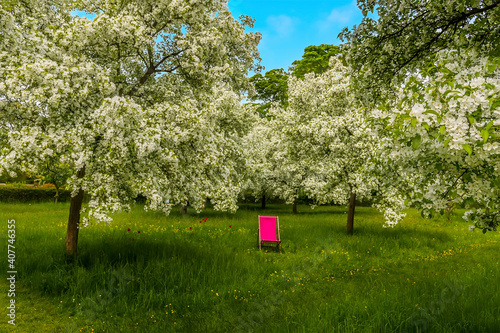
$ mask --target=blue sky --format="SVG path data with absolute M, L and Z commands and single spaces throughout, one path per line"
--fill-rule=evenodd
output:
M 259 45 L 262 60 L 261 64 L 266 67 L 264 72 L 276 68 L 284 68 L 286 71 L 293 61 L 301 58 L 305 47 L 311 45 L 330 44 L 339 45 L 340 41 L 337 37 L 341 30 L 347 25 L 350 29 L 354 24 L 358 25 L 362 19 L 362 15 L 355 1 L 319 0 L 229 0 L 229 8 L 235 18 L 242 14 L 247 15 L 256 19 L 255 27 L 249 31 L 259 31 L 262 35 L 262 39 Z

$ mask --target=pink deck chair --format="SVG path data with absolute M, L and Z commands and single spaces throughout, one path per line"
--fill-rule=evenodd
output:
M 273 245 L 279 248 L 281 253 L 281 244 L 279 226 L 279 218 L 276 216 L 259 216 L 259 226 L 258 241 L 259 249 L 260 251 L 262 246 L 268 246 Z

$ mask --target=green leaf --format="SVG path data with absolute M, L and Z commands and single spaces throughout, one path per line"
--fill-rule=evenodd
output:
M 472 147 L 470 146 L 471 145 L 466 144 L 462 145 L 462 146 L 466 152 L 470 155 L 472 155 Z
M 429 131 L 429 125 L 425 122 L 421 125 L 428 131 Z
M 417 119 L 416 118 L 412 118 L 411 123 L 412 127 L 414 127 L 415 128 L 417 123 Z
M 489 130 L 493 125 L 493 120 L 489 122 L 486 127 L 485 130 Z
M 493 181 L 494 186 L 500 186 L 500 177 L 496 177 Z
M 468 121 L 469 119 L 470 124 L 474 124 L 475 120 L 476 119 L 472 116 L 468 116 Z
M 488 64 L 488 71 L 489 73 L 493 73 L 496 70 L 497 66 L 496 64 L 490 64 L 492 63 Z
M 500 105 L 500 100 L 491 100 L 490 103 L 490 108 L 493 110 L 499 107 Z
M 487 230 L 488 229 L 483 228 L 485 229 L 482 230 L 483 234 L 486 234 Z
M 454 90 L 448 90 L 442 95 L 445 97 L 449 94 L 451 93 L 460 94 L 460 91 Z
M 451 140 L 450 138 L 449 138 L 445 140 L 443 144 L 445 148 L 446 146 L 447 148 L 447 146 Z
M 417 149 L 420 145 L 421 141 L 421 137 L 418 133 L 412 140 L 412 147 L 413 149 Z
M 470 171 L 469 173 L 465 173 L 463 176 L 463 180 L 467 182 L 471 182 L 472 181 L 472 177 Z M 469 201 L 472 206 L 474 203 L 474 199 L 470 198 L 468 198 Z
M 433 114 L 437 116 L 439 116 L 439 115 L 436 111 L 432 110 L 428 110 L 422 113 L 425 114 Z
M 486 143 L 489 137 L 489 131 L 487 130 L 481 130 L 481 135 L 483 139 L 483 142 Z
M 446 128 L 443 124 L 440 128 L 440 133 L 442 136 L 445 132 Z

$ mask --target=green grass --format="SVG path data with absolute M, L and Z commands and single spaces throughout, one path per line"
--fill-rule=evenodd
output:
M 299 207 L 299 214 L 292 216 L 290 206 L 272 205 L 263 212 L 254 205 L 243 205 L 235 215 L 208 210 L 200 214 L 178 215 L 175 211 L 167 217 L 135 207 L 132 212 L 116 214 L 111 225 L 93 225 L 80 231 L 78 262 L 66 263 L 63 253 L 68 204 L 12 204 L 0 203 L 1 256 L 7 257 L 7 220 L 16 219 L 17 332 L 225 332 L 461 332 L 500 332 L 500 234 L 494 233 L 468 232 L 468 224 L 457 217 L 449 223 L 444 219 L 423 220 L 416 211 L 410 210 L 405 220 L 393 229 L 382 228 L 383 217 L 373 209 L 359 207 L 356 212 L 354 236 L 347 236 L 345 230 L 346 215 L 344 207 Z M 281 254 L 271 249 L 262 251 L 257 250 L 257 215 L 279 215 L 283 250 Z M 0 304 L 4 310 L 8 300 L 6 279 L 1 279 Z M 0 331 L 14 331 L 3 314 L 0 324 Z M 7 272 L 6 260 L 2 260 L 2 271 Z M 206 216 L 207 222 L 198 223 Z

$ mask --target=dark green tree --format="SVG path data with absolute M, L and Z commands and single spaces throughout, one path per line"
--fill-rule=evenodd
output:
M 320 74 L 325 72 L 329 67 L 329 61 L 332 56 L 339 56 L 340 51 L 340 47 L 338 46 L 327 44 L 322 44 L 318 46 L 311 45 L 305 48 L 303 53 L 302 59 L 294 61 L 289 69 L 291 74 L 299 78 L 304 78 L 304 74 L 311 73 Z
M 284 71 L 281 67 L 280 69 L 273 69 L 267 72 L 263 75 L 259 73 L 251 77 L 250 81 L 254 86 L 257 94 L 250 98 L 251 101 L 256 101 L 260 102 L 260 106 L 257 108 L 261 116 L 265 116 L 273 103 L 277 103 L 283 107 L 287 107 L 287 98 L 288 100 L 287 89 L 288 73 Z

